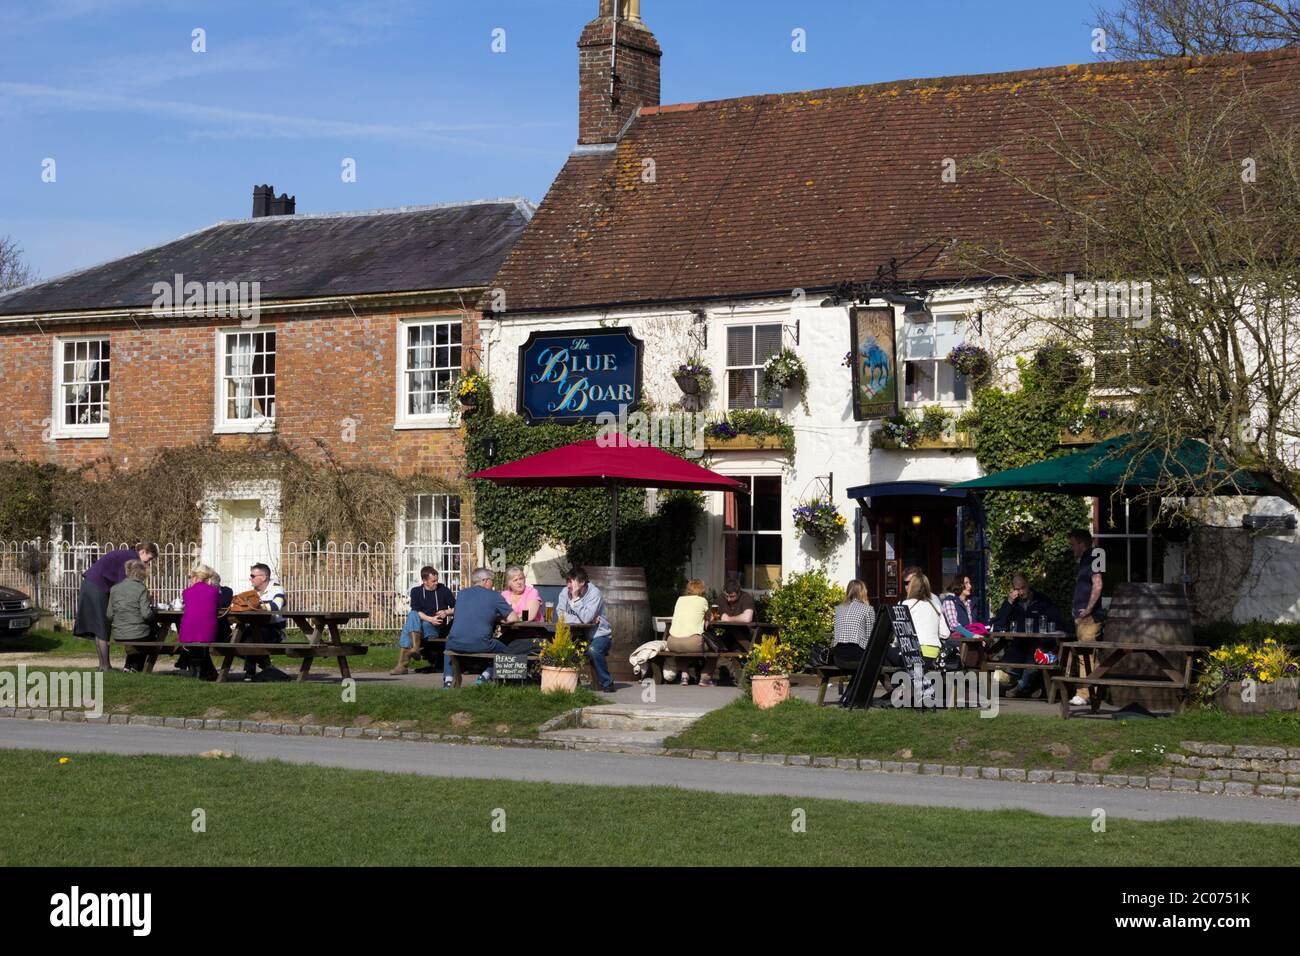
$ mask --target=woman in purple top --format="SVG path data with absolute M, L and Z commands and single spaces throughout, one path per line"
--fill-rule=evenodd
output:
M 189 576 L 191 583 L 182 593 L 183 611 L 178 630 L 178 641 L 183 644 L 198 646 L 185 648 L 177 665 L 179 670 L 193 672 L 194 676 L 207 680 L 215 680 L 216 672 L 206 645 L 213 643 L 217 634 L 220 590 L 213 582 L 216 572 L 208 566 L 200 564 L 190 571 Z
M 74 636 L 95 639 L 100 671 L 112 671 L 109 651 L 110 623 L 107 616 L 108 596 L 113 586 L 125 578 L 125 566 L 128 561 L 139 560 L 147 566 L 158 553 L 158 545 L 151 543 L 139 543 L 133 548 L 119 549 L 105 553 L 83 575 L 73 629 Z

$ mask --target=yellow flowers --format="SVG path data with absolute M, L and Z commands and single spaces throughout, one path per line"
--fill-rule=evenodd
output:
M 554 636 L 542 642 L 539 653 L 543 665 L 555 667 L 578 667 L 586 651 L 586 645 L 582 642 L 573 640 L 572 631 L 562 613 L 557 620 Z
M 59 757 L 57 762 L 61 765 L 64 765 L 70 762 L 70 758 L 65 756 Z

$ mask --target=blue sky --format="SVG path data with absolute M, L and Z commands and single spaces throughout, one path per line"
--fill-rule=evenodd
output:
M 576 39 L 598 0 L 234 0 L 179 2 L 131 0 L 0 0 L 0 235 L 13 235 L 44 278 L 147 247 L 215 222 L 250 215 L 252 185 L 265 182 L 297 196 L 299 212 L 323 212 L 520 195 L 539 202 L 576 138 Z M 663 46 L 663 101 L 668 103 L 930 76 L 999 71 L 1092 60 L 1092 0 L 642 0 L 642 15 Z M 344 184 L 339 173 L 345 157 L 357 161 L 357 182 Z M 806 30 L 807 53 L 792 52 L 791 32 Z M 206 53 L 192 52 L 192 30 L 206 31 Z M 56 182 L 41 182 L 42 162 L 55 159 Z M 505 29 L 506 52 L 491 51 L 495 28 Z

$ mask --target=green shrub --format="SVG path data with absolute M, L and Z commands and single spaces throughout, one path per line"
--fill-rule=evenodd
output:
M 1254 645 L 1263 643 L 1266 638 L 1270 638 L 1283 645 L 1300 645 L 1300 622 L 1273 623 L 1260 620 L 1245 622 L 1236 622 L 1226 619 L 1222 619 L 1194 628 L 1194 643 L 1212 648 L 1241 643 Z
M 843 599 L 843 588 L 827 578 L 824 566 L 808 571 L 784 576 L 771 592 L 766 612 L 767 621 L 779 627 L 781 642 L 794 650 L 793 666 L 798 670 L 804 667 L 814 646 L 827 644 L 832 627 L 835 607 Z

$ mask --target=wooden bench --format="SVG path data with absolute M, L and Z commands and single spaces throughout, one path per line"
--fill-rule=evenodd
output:
M 284 656 L 301 660 L 296 681 L 301 682 L 305 680 L 315 659 L 321 657 L 338 659 L 342 680 L 351 677 L 345 658 L 367 654 L 367 645 L 351 644 L 313 644 L 301 642 L 256 644 L 242 643 L 183 644 L 175 642 L 114 641 L 119 646 L 147 652 L 143 673 L 152 673 L 157 658 L 162 655 L 175 655 L 184 649 L 199 650 L 205 649 L 224 657 L 218 672 L 217 682 L 226 682 L 231 665 L 236 657 Z
M 831 663 L 812 668 L 812 672 L 819 676 L 817 706 L 824 706 L 826 691 L 831 681 L 838 677 L 851 679 L 857 671 L 856 667 L 845 669 Z M 903 669 L 886 665 L 882 665 L 878 679 L 878 683 L 886 690 L 890 689 L 889 677 Z M 844 689 L 842 684 L 839 690 L 842 698 Z
M 713 659 L 719 664 L 725 661 L 737 662 L 734 670 L 729 667 L 733 677 L 739 685 L 739 668 L 738 663 L 741 658 L 745 657 L 747 652 L 739 651 L 723 651 L 721 652 L 666 652 L 650 659 L 650 663 L 655 684 L 664 684 L 665 680 L 663 675 L 665 658 L 674 658 L 683 663 L 690 662 L 695 666 L 701 666 L 706 659 Z

